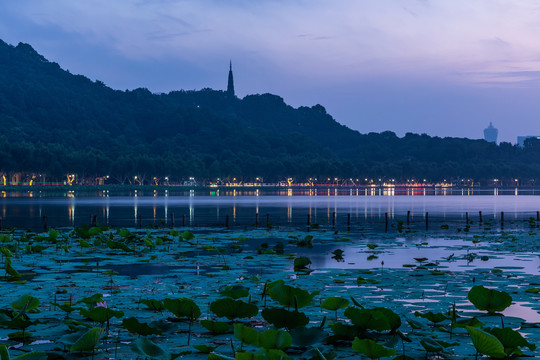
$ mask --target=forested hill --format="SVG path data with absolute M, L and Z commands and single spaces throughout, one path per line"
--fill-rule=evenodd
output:
M 93 81 L 81 75 L 74 75 L 40 55 L 28 44 L 10 45 L 0 40 L 0 172 L 20 171 L 45 173 L 50 177 L 62 177 L 67 173 L 75 173 L 82 177 L 110 175 L 121 182 L 135 175 L 184 178 L 190 176 L 213 178 L 261 176 L 270 181 L 292 176 L 298 179 L 328 176 L 374 178 L 429 178 L 432 182 L 445 178 L 471 178 L 478 179 L 513 177 L 540 178 L 540 153 L 533 142 L 523 150 L 509 144 L 495 145 L 479 140 L 433 137 L 411 134 L 399 139 L 393 132 L 361 134 L 338 123 L 320 106 L 293 108 L 275 94 L 249 95 L 242 99 L 228 97 L 224 91 L 205 89 L 198 91 L 174 91 L 167 94 L 154 94 L 146 89 L 127 91 L 113 90 L 100 81 Z

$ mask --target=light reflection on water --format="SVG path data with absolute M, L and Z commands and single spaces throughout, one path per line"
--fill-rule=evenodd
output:
M 50 226 L 73 226 L 88 222 L 89 216 L 96 215 L 99 223 L 121 226 L 136 226 L 140 215 L 145 223 L 162 221 L 166 224 L 170 223 L 172 214 L 179 218 L 186 214 L 187 225 L 192 226 L 224 223 L 227 215 L 235 223 L 248 225 L 255 222 L 255 214 L 259 213 L 263 218 L 267 213 L 271 217 L 270 221 L 275 224 L 305 223 L 309 213 L 313 223 L 326 222 L 334 216 L 342 219 L 351 213 L 351 222 L 357 222 L 373 219 L 384 219 L 386 212 L 391 220 L 402 220 L 409 210 L 411 221 L 422 221 L 428 212 L 431 219 L 452 217 L 464 218 L 467 211 L 472 221 L 476 221 L 481 210 L 485 221 L 498 218 L 503 210 L 507 221 L 535 217 L 540 208 L 539 196 L 530 195 L 514 195 L 496 196 L 491 195 L 469 196 L 466 191 L 463 196 L 368 196 L 360 195 L 358 190 L 347 190 L 346 194 L 339 194 L 336 188 L 327 192 L 313 190 L 308 193 L 313 195 L 267 195 L 263 192 L 254 191 L 252 196 L 244 195 L 234 192 L 225 192 L 213 191 L 214 196 L 192 190 L 175 196 L 168 192 L 150 192 L 146 195 L 135 190 L 130 196 L 101 192 L 97 194 L 75 194 L 71 192 L 53 195 L 46 193 L 41 193 L 32 197 L 23 197 L 18 194 L 10 193 L 0 199 L 1 213 L 5 226 L 38 226 L 41 216 L 48 216 Z

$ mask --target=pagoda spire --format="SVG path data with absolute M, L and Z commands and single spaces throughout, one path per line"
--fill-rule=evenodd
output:
M 235 97 L 234 84 L 232 68 L 232 62 L 230 59 L 230 67 L 229 71 L 228 78 L 227 95 L 232 98 Z

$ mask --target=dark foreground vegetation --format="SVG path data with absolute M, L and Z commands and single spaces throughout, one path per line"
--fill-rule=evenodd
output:
M 65 174 L 76 174 L 80 178 L 92 178 L 110 175 L 112 182 L 125 183 L 136 176 L 148 184 L 154 177 L 184 179 L 192 176 L 209 179 L 235 177 L 252 178 L 261 177 L 272 183 L 291 176 L 299 180 L 311 177 L 394 178 L 400 181 L 411 178 L 433 181 L 468 179 L 479 181 L 519 178 L 521 183 L 540 178 L 540 145 L 530 140 L 524 150 L 505 142 L 497 145 L 480 140 L 432 137 L 410 133 L 401 138 L 390 132 L 361 134 L 338 123 L 320 106 L 293 108 L 275 94 L 249 95 L 242 99 L 228 97 L 225 92 L 208 89 L 197 91 L 174 91 L 167 94 L 154 94 L 146 89 L 119 91 L 80 75 L 74 75 L 40 55 L 29 44 L 9 45 L 0 40 L 0 171 L 5 173 L 22 172 L 43 174 L 51 181 L 65 180 Z

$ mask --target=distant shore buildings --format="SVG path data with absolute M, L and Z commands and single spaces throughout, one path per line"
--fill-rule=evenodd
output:
M 534 138 L 540 140 L 540 136 L 534 136 L 530 135 L 528 136 L 518 136 L 517 139 L 517 145 L 522 148 L 526 147 L 525 146 L 525 140 L 532 138 Z
M 484 128 L 484 139 L 489 142 L 497 143 L 498 131 L 499 130 L 494 127 L 493 126 L 491 121 L 489 125 L 485 130 Z

